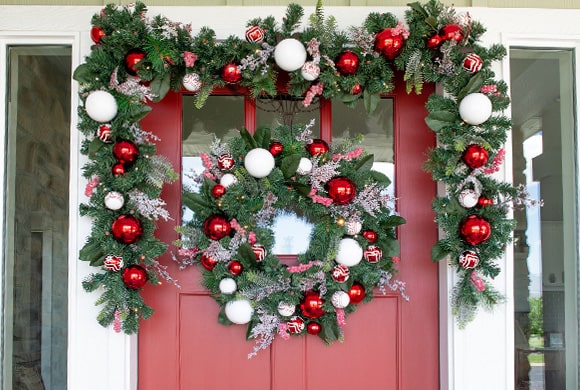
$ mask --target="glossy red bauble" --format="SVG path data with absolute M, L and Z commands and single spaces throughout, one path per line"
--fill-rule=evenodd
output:
M 463 38 L 463 32 L 461 28 L 457 25 L 453 24 L 450 24 L 445 26 L 440 30 L 439 34 L 443 40 L 453 40 L 456 42 L 460 42 Z
M 217 164 L 219 169 L 223 171 L 228 171 L 232 169 L 235 165 L 235 161 L 230 154 L 221 154 L 217 159 Z
M 132 265 L 125 268 L 122 273 L 122 279 L 124 284 L 128 287 L 132 289 L 139 289 L 145 286 L 147 282 L 148 278 L 147 271 L 142 267 L 138 265 Z
M 225 194 L 226 190 L 226 187 L 220 184 L 216 184 L 212 187 L 211 192 L 212 196 L 217 199 L 218 199 Z
M 400 34 L 394 34 L 394 28 L 387 28 L 379 32 L 375 37 L 374 46 L 375 50 L 388 59 L 391 60 L 395 59 L 401 52 L 403 50 L 404 42 L 404 37 Z
M 123 163 L 117 163 L 116 165 L 115 163 L 111 169 L 111 172 L 113 176 L 118 177 L 125 174 L 126 173 L 126 169 Z
M 111 230 L 114 239 L 123 244 L 132 244 L 138 241 L 142 236 L 143 232 L 143 228 L 140 220 L 134 216 L 128 214 L 124 214 L 117 217 L 112 224 Z
M 283 152 L 284 148 L 282 143 L 277 141 L 273 141 L 269 146 L 269 150 L 271 154 L 275 157 L 279 155 Z
M 351 90 L 351 94 L 353 95 L 357 95 L 361 93 L 362 91 L 362 86 L 360 84 L 356 84 L 352 86 Z
M 203 226 L 204 234 L 208 237 L 213 240 L 219 240 L 229 235 L 231 231 L 231 225 L 224 215 L 214 214 L 206 218 Z
M 469 215 L 462 220 L 459 227 L 459 234 L 462 240 L 471 245 L 478 245 L 488 240 L 491 235 L 491 225 L 486 219 L 481 216 L 477 215 Z
M 304 321 L 301 317 L 297 316 L 295 316 L 290 319 L 287 323 L 287 328 L 289 333 L 294 334 L 299 334 L 303 332 L 305 327 Z
M 307 333 L 311 335 L 317 335 L 321 332 L 322 328 L 320 324 L 316 322 L 309 322 L 307 326 Z
M 240 81 L 242 77 L 242 73 L 238 65 L 234 63 L 228 63 L 222 68 L 221 72 L 221 76 L 223 80 L 227 83 L 232 84 L 234 84 Z
M 133 49 L 127 53 L 124 59 L 124 63 L 127 73 L 133 76 L 137 76 L 137 69 L 138 69 L 137 65 L 146 55 L 144 52 L 138 49 Z
M 437 50 L 440 46 L 442 42 L 442 38 L 438 35 L 434 35 L 427 40 L 426 44 L 427 48 L 433 50 Z
M 243 266 L 239 261 L 235 260 L 232 260 L 228 265 L 228 269 L 230 273 L 231 274 L 235 276 L 241 274 L 241 273 L 243 270 Z
M 479 168 L 487 164 L 489 156 L 487 150 L 483 147 L 477 144 L 472 144 L 467 147 L 462 155 L 462 159 L 467 166 L 473 169 Z
M 365 230 L 364 232 L 363 230 L 362 236 L 371 244 L 375 243 L 378 238 L 378 236 L 377 232 L 370 230 Z
M 483 196 L 478 199 L 478 206 L 481 207 L 490 206 L 494 204 L 494 200 Z
M 353 283 L 353 284 L 349 291 L 348 290 L 348 295 L 350 298 L 350 304 L 357 304 L 361 302 L 362 302 L 365 297 L 366 293 L 364 288 L 361 284 L 357 283 Z
M 94 43 L 98 44 L 100 43 L 102 38 L 106 36 L 106 34 L 102 28 L 100 27 L 95 26 L 91 28 L 90 33 L 91 39 L 92 39 Z
M 357 54 L 349 50 L 347 50 L 340 53 L 336 59 L 335 63 L 336 67 L 340 74 L 345 75 L 352 75 L 356 73 L 358 69 L 359 63 L 359 58 Z
M 325 313 L 323 309 L 324 300 L 321 298 L 320 294 L 314 291 L 307 291 L 304 296 L 303 300 L 300 304 L 300 308 L 304 316 L 313 319 L 321 317 Z
M 342 205 L 346 204 L 350 202 L 355 198 L 356 194 L 356 187 L 353 181 L 346 177 L 339 176 L 332 179 L 327 183 L 328 194 L 335 204 Z
M 329 146 L 327 142 L 321 139 L 314 139 L 311 143 L 306 145 L 306 148 L 310 155 L 313 156 L 328 153 L 329 149 Z
M 115 158 L 121 163 L 126 164 L 130 164 L 134 163 L 137 159 L 139 155 L 139 150 L 137 146 L 131 141 L 127 140 L 122 140 L 115 143 L 112 150 Z
M 203 254 L 200 259 L 200 262 L 203 267 L 207 270 L 212 271 L 218 262 L 219 261 L 215 259 L 204 254 Z

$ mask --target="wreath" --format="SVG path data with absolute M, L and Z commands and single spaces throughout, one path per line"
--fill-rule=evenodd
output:
M 432 250 L 433 261 L 446 259 L 460 277 L 452 294 L 452 307 L 461 326 L 472 320 L 479 307 L 492 307 L 503 299 L 490 282 L 501 271 L 497 262 L 510 241 L 515 222 L 508 217 L 510 207 L 532 204 L 523 186 L 516 187 L 496 180 L 493 175 L 501 166 L 510 120 L 501 114 L 509 105 L 506 83 L 494 79 L 491 63 L 505 57 L 505 47 L 495 44 L 486 49 L 477 43 L 486 29 L 467 14 L 459 14 L 435 0 L 423 4 L 411 3 L 405 14 L 405 25 L 390 13 L 370 13 L 362 25 L 341 32 L 333 16 L 325 17 L 320 0 L 303 31 L 298 31 L 304 12 L 301 6 L 291 3 L 281 24 L 271 17 L 248 20 L 245 38 L 231 36 L 219 42 L 213 29 L 202 26 L 194 36 L 190 25 L 175 23 L 162 16 L 147 17 L 145 4 L 108 5 L 92 18 L 91 37 L 95 44 L 85 62 L 76 68 L 73 76 L 80 84 L 79 130 L 85 135 L 81 150 L 90 160 L 83 168 L 89 200 L 79 211 L 93 219 L 92 230 L 78 257 L 99 269 L 82 281 L 86 291 L 103 291 L 96 303 L 103 306 L 97 320 L 104 326 L 113 325 L 116 331 L 137 332 L 140 319 L 149 317 L 153 311 L 139 295 L 146 282 L 157 284 L 162 278 L 175 282 L 156 258 L 166 251 L 167 245 L 154 238 L 155 220 L 169 218 L 159 197 L 163 184 L 177 178 L 166 158 L 155 154 L 156 135 L 142 130 L 139 122 L 151 109 L 148 102 L 161 100 L 169 90 L 186 90 L 196 94 L 196 104 L 200 109 L 215 87 L 228 86 L 256 98 L 274 98 L 282 93 L 301 100 L 306 107 L 317 97 L 339 100 L 352 107 L 360 102 L 372 113 L 382 94 L 392 92 L 394 71 L 403 71 L 408 93 L 420 93 L 423 82 L 439 82 L 446 94 L 429 96 L 426 123 L 437 135 L 438 146 L 430 151 L 425 165 L 435 180 L 446 184 L 446 193 L 434 200 L 433 207 L 443 234 Z M 189 204 L 207 219 L 210 211 L 227 215 L 223 222 L 217 216 L 207 223 L 209 233 L 236 220 L 233 237 L 225 237 L 211 245 L 205 233 L 199 236 L 202 250 L 194 260 L 204 263 L 202 254 L 210 253 L 219 264 L 204 279 L 211 291 L 218 292 L 218 278 L 228 274 L 226 257 L 216 259 L 222 247 L 229 251 L 237 248 L 236 258 L 247 270 L 252 263 L 250 231 L 267 250 L 272 245 L 269 229 L 249 214 L 265 208 L 251 194 L 271 194 L 279 199 L 269 206 L 282 207 L 292 204 L 305 213 L 319 218 L 314 236 L 324 244 L 322 249 L 313 245 L 302 258 L 306 282 L 318 272 L 331 274 L 329 259 L 339 252 L 337 241 L 346 229 L 336 224 L 343 209 L 345 222 L 355 221 L 378 234 L 377 246 L 384 253 L 376 266 L 364 261 L 349 271 L 356 275 L 341 284 L 318 283 L 330 293 L 350 291 L 351 283 L 362 282 L 368 298 L 383 272 L 390 272 L 396 245 L 390 229 L 400 220 L 386 208 L 376 212 L 378 222 L 373 222 L 359 197 L 367 190 L 373 192 L 387 181 L 368 169 L 368 156 L 335 162 L 326 153 L 309 159 L 317 169 L 334 167 L 360 191 L 351 204 L 324 206 L 308 196 L 313 188 L 316 196 L 331 195 L 322 185 L 330 180 L 315 179 L 320 187 L 309 187 L 305 176 L 293 177 L 297 159 L 307 157 L 300 142 L 276 128 L 275 137 L 286 152 L 274 158 L 275 166 L 268 177 L 255 179 L 241 163 L 258 144 L 271 155 L 265 129 L 251 137 L 245 132 L 229 146 L 239 184 L 232 186 L 218 199 L 205 193 L 185 196 L 203 203 Z M 338 317 L 331 304 L 332 296 L 324 296 L 321 336 L 329 341 L 339 338 Z M 275 258 L 270 253 L 254 272 L 240 273 L 236 282 L 246 293 L 248 277 L 256 277 L 256 286 L 274 276 Z M 278 265 L 281 279 L 275 279 L 290 286 L 301 277 Z M 277 313 L 271 306 L 280 301 L 275 294 L 266 300 L 269 310 L 251 318 Z M 351 239 L 366 251 L 368 244 L 361 237 Z M 241 207 L 230 202 L 234 196 L 245 196 Z M 282 92 L 278 90 L 282 74 L 288 76 Z M 289 304 L 299 304 L 303 299 L 297 293 Z M 357 268 L 374 270 L 364 277 Z M 218 300 L 225 305 L 225 295 L 219 290 Z M 206 192 L 212 183 L 204 182 L 201 189 Z M 283 184 L 293 190 L 281 192 Z M 337 154 L 350 153 L 337 147 Z

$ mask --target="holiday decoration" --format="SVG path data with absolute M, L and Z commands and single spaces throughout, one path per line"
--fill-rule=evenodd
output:
M 321 317 L 324 313 L 323 304 L 324 306 L 324 301 L 321 297 L 319 293 L 312 291 L 306 292 L 302 301 L 300 304 L 300 309 L 303 315 L 306 317 L 315 319 Z
M 103 265 L 105 269 L 112 272 L 116 272 L 120 271 L 123 267 L 124 265 L 123 258 L 119 256 L 111 255 L 109 255 L 105 257 Z
M 489 222 L 484 218 L 478 215 L 469 215 L 462 220 L 460 224 L 459 231 L 460 236 L 464 241 L 473 246 L 478 245 L 488 240 L 491 234 L 491 227 Z
M 147 272 L 144 268 L 139 265 L 130 265 L 123 270 L 122 274 L 122 278 L 123 282 L 128 288 L 133 289 L 139 289 L 145 286 L 148 280 L 148 276 Z
M 441 37 L 437 34 L 432 36 L 427 40 L 426 44 L 427 48 L 432 49 L 430 50 L 435 50 L 439 49 L 440 46 L 443 41 Z
M 118 164 L 114 164 L 111 168 L 111 174 L 115 177 L 117 177 L 125 174 L 126 172 L 125 165 L 122 163 L 116 163 Z
M 253 253 L 254 251 L 255 259 L 258 263 L 262 261 L 266 258 L 267 252 L 266 248 L 262 245 L 258 244 L 255 244 L 251 246 Z
M 141 221 L 133 215 L 124 214 L 117 217 L 112 224 L 111 229 L 112 234 L 114 239 L 124 244 L 132 244 L 138 241 L 141 237 L 143 233 L 143 229 Z
M 356 84 L 352 86 L 351 91 L 351 95 L 357 95 L 361 93 L 362 91 L 362 86 L 360 84 Z
M 253 25 L 255 26 L 251 26 L 246 30 L 245 35 L 246 40 L 251 43 L 259 43 L 263 41 L 264 39 L 264 30 L 258 26 Z
M 475 207 L 478 203 L 479 197 L 479 193 L 474 190 L 470 189 L 466 189 L 461 191 L 458 197 L 459 204 L 463 207 L 467 208 L 471 208 Z
M 238 65 L 234 63 L 228 63 L 222 68 L 221 73 L 221 78 L 227 83 L 231 84 L 235 84 L 240 81 L 242 77 L 242 73 Z
M 462 65 L 465 70 L 470 73 L 476 73 L 480 71 L 483 65 L 483 64 L 482 60 L 480 56 L 474 53 L 469 53 L 464 59 Z
M 200 262 L 203 267 L 204 268 L 209 271 L 212 271 L 219 261 L 205 254 L 203 254 L 202 256 L 201 254 Z
M 472 144 L 467 147 L 462 155 L 462 159 L 468 167 L 474 169 L 479 168 L 487 164 L 489 155 L 487 151 L 484 147 L 476 144 Z
M 212 187 L 211 192 L 211 193 L 213 197 L 218 199 L 226 193 L 226 187 L 220 184 L 216 184 Z
M 118 210 L 122 208 L 125 202 L 125 200 L 123 194 L 119 192 L 115 191 L 110 191 L 112 192 L 107 193 L 104 198 L 104 203 L 107 208 L 111 210 Z
M 231 230 L 231 225 L 229 221 L 222 215 L 214 214 L 207 217 L 203 225 L 204 234 L 212 240 L 219 240 L 229 235 Z
M 112 141 L 112 132 L 110 124 L 103 124 L 103 125 L 98 126 L 96 135 L 102 142 L 107 143 L 111 143 Z
M 101 43 L 101 39 L 106 36 L 106 34 L 102 28 L 97 26 L 93 26 L 90 31 L 90 35 L 93 42 L 97 44 Z
M 379 32 L 375 37 L 374 46 L 375 50 L 388 59 L 391 60 L 395 59 L 402 52 L 404 45 L 404 38 L 402 34 L 397 34 L 394 28 L 387 28 Z
M 249 151 L 246 156 L 244 160 L 244 166 L 250 175 L 256 178 L 263 178 L 269 175 L 272 170 L 274 169 L 275 163 L 274 157 L 272 155 L 268 150 L 261 148 L 256 148 Z
M 356 235 L 361 231 L 362 227 L 362 226 L 361 222 L 357 221 L 348 221 L 345 225 L 347 234 L 352 236 Z
M 225 278 L 220 281 L 219 285 L 219 289 L 222 294 L 232 294 L 236 291 L 237 287 L 236 281 L 234 279 L 230 278 Z
M 316 156 L 322 154 L 328 153 L 329 149 L 329 146 L 327 142 L 321 139 L 314 139 L 313 141 L 306 146 L 307 151 L 309 152 L 310 156 Z
M 304 79 L 308 81 L 313 81 L 315 80 L 319 77 L 320 73 L 320 69 L 319 65 L 311 61 L 309 61 L 304 63 L 304 64 L 301 68 L 301 74 Z
M 459 265 L 464 268 L 467 269 L 472 269 L 476 267 L 479 263 L 479 258 L 476 252 L 471 250 L 465 250 L 467 251 L 462 252 L 460 256 L 459 257 Z
M 346 204 L 350 202 L 355 198 L 356 194 L 356 188 L 354 182 L 350 179 L 346 177 L 339 176 L 332 179 L 327 183 L 328 189 L 328 193 L 329 197 L 333 200 L 335 204 L 342 205 Z
M 300 41 L 294 38 L 286 38 L 279 42 L 276 46 L 274 53 L 274 59 L 276 64 L 284 71 L 291 72 L 301 68 L 305 63 L 307 56 L 306 48 Z
M 139 156 L 139 152 L 138 148 L 132 141 L 126 140 L 122 140 L 115 143 L 113 147 L 113 154 L 116 159 L 121 163 L 126 164 L 130 164 L 134 163 Z
M 334 293 L 331 298 L 331 302 L 334 307 L 339 309 L 343 309 L 348 306 L 350 302 L 350 298 L 348 294 L 344 291 L 339 290 Z
M 360 245 L 357 241 L 351 238 L 343 238 L 339 243 L 335 261 L 339 264 L 344 265 L 348 267 L 352 267 L 357 265 L 361 261 L 363 257 L 363 250 Z
M 277 141 L 273 141 L 269 146 L 269 152 L 275 157 L 281 154 L 284 150 L 283 144 Z
M 90 118 L 98 122 L 105 123 L 111 121 L 117 114 L 118 107 L 115 98 L 108 92 L 100 90 L 90 92 L 85 101 L 85 108 L 86 112 Z
M 492 112 L 492 104 L 489 98 L 484 93 L 471 93 L 462 99 L 459 105 L 459 113 L 463 121 L 469 124 L 476 126 L 481 124 L 488 120 Z
M 477 205 L 481 207 L 492 206 L 494 203 L 493 199 L 481 196 L 478 200 L 478 201 Z
M 375 263 L 379 262 L 382 258 L 382 251 L 380 247 L 374 245 L 370 245 L 364 250 L 363 255 L 366 260 L 371 263 Z
M 232 185 L 238 182 L 237 178 L 232 174 L 228 173 L 229 174 L 224 174 L 220 180 L 220 184 L 224 187 L 227 188 Z
M 322 328 L 320 324 L 316 322 L 309 322 L 307 326 L 307 333 L 311 335 L 317 335 L 321 332 Z
M 296 172 L 301 175 L 307 175 L 312 171 L 313 165 L 310 159 L 305 157 L 302 157 L 299 161 L 299 163 Z
M 137 75 L 138 68 L 138 64 L 146 57 L 146 54 L 142 51 L 138 49 L 133 49 L 128 52 L 125 57 L 124 60 L 125 69 L 127 73 L 133 76 Z
M 440 36 L 442 40 L 452 40 L 456 42 L 460 42 L 463 38 L 463 32 L 460 26 L 459 26 L 455 24 L 449 24 L 442 27 L 439 33 L 439 37 Z
M 378 238 L 378 234 L 374 231 L 370 230 L 367 230 L 363 231 L 362 235 L 370 244 L 374 244 L 377 240 Z
M 239 299 L 228 302 L 225 306 L 225 314 L 228 319 L 232 322 L 236 324 L 246 324 L 251 320 L 253 312 L 254 311 L 249 301 L 245 299 Z
M 303 332 L 305 327 L 304 321 L 301 317 L 295 316 L 288 321 L 287 326 L 289 332 L 293 334 L 299 334 Z
M 332 279 L 339 283 L 342 283 L 348 280 L 350 275 L 350 271 L 348 267 L 345 265 L 339 264 L 335 266 L 334 267 L 331 273 L 331 275 Z
M 243 269 L 243 265 L 238 261 L 236 260 L 232 260 L 228 265 L 228 269 L 230 273 L 231 274 L 235 276 L 236 276 L 242 273 Z
M 234 159 L 229 155 L 228 154 L 224 154 L 219 156 L 217 160 L 218 168 L 223 171 L 228 171 L 232 169 L 234 167 L 235 163 Z
M 350 303 L 353 304 L 358 304 L 362 302 L 366 295 L 366 292 L 363 286 L 359 283 L 355 282 L 351 287 L 348 292 L 348 295 L 350 299 Z
M 292 316 L 295 312 L 296 310 L 296 306 L 283 301 L 280 301 L 278 305 L 278 312 L 281 316 L 286 317 Z
M 182 83 L 183 87 L 187 90 L 194 93 L 199 92 L 203 85 L 200 77 L 199 74 L 195 73 L 189 73 L 183 76 Z
M 344 76 L 351 75 L 355 74 L 357 72 L 359 65 L 359 58 L 353 51 L 347 50 L 339 54 L 335 62 L 336 67 L 339 72 Z

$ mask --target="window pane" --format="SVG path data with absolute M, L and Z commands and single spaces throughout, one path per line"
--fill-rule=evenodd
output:
M 67 47 L 13 46 L 8 49 L 9 93 L 6 187 L 5 266 L 4 345 L 5 364 L 3 368 L 4 388 L 19 389 L 66 389 L 67 329 L 67 294 L 69 153 L 71 62 L 71 50 Z
M 304 107 L 302 99 L 257 99 L 256 104 L 256 118 L 258 126 L 269 126 L 272 128 L 282 125 L 291 126 L 311 124 L 312 120 L 314 124 L 311 129 L 313 133 L 314 138 L 320 137 L 320 101 L 316 98 L 309 107 Z
M 577 304 L 574 280 L 577 268 L 575 229 L 576 223 L 575 196 L 577 192 L 575 180 L 575 150 L 572 51 L 555 50 L 511 49 L 510 54 L 513 132 L 513 175 L 515 183 L 524 183 L 532 199 L 545 201 L 543 208 L 527 207 L 514 213 L 517 223 L 514 250 L 514 299 L 515 313 L 516 389 L 576 389 L 575 376 L 578 363 L 570 352 L 577 347 L 577 331 L 575 313 Z

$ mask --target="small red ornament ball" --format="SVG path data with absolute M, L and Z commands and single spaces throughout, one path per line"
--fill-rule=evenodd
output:
M 220 184 L 217 184 L 212 187 L 211 192 L 212 196 L 217 199 L 221 198 L 226 192 L 226 187 Z
M 477 215 L 469 215 L 462 220 L 459 227 L 459 234 L 462 240 L 471 245 L 478 245 L 488 240 L 492 232 L 490 223 L 486 219 L 481 216 Z
M 139 289 L 145 286 L 147 282 L 148 278 L 147 271 L 142 267 L 138 265 L 130 265 L 123 270 L 122 277 L 124 284 L 128 287 L 132 289 Z
M 228 63 L 222 68 L 221 72 L 221 76 L 223 80 L 227 83 L 234 84 L 240 81 L 242 77 L 242 73 L 238 65 L 234 63 Z
M 139 219 L 132 215 L 124 214 L 117 217 L 112 224 L 112 234 L 114 239 L 123 244 L 132 244 L 138 241 L 142 237 L 143 231 L 142 223 Z
M 473 169 L 479 168 L 487 164 L 489 156 L 487 150 L 483 147 L 479 145 L 475 144 L 470 144 L 465 150 L 462 156 L 462 159 L 467 166 Z
M 361 93 L 362 91 L 362 86 L 360 84 L 356 84 L 352 86 L 351 90 L 351 94 L 353 95 L 357 95 Z
M 284 148 L 282 143 L 277 141 L 273 141 L 269 146 L 269 150 L 271 154 L 275 157 L 279 155 L 283 152 Z
M 314 139 L 311 143 L 306 145 L 306 148 L 309 154 L 312 156 L 328 153 L 329 149 L 329 146 L 327 142 L 321 139 Z
M 232 169 L 235 165 L 235 161 L 231 155 L 227 154 L 221 154 L 217 159 L 217 164 L 219 169 L 224 171 L 228 171 Z
M 362 236 L 371 244 L 375 243 L 378 238 L 378 233 L 372 230 L 365 230 L 364 232 L 363 230 Z
M 483 63 L 481 57 L 478 55 L 474 53 L 469 53 L 464 59 L 462 65 L 464 70 L 465 70 L 470 73 L 476 73 L 480 71 L 482 67 Z
M 361 302 L 365 297 L 366 293 L 364 287 L 359 283 L 355 282 L 347 293 L 350 298 L 350 304 L 357 304 Z
M 144 52 L 138 49 L 133 49 L 128 52 L 125 56 L 124 61 L 125 68 L 128 74 L 135 76 L 137 75 L 137 65 L 146 55 Z
M 324 300 L 321 298 L 320 294 L 314 291 L 307 291 L 305 294 L 303 299 L 300 304 L 300 308 L 304 316 L 313 319 L 321 317 L 325 312 L 323 309 Z
M 90 33 L 91 39 L 92 39 L 94 43 L 98 44 L 100 43 L 102 38 L 106 36 L 106 34 L 102 28 L 97 26 L 95 26 L 91 28 Z
M 347 50 L 340 53 L 336 59 L 335 63 L 336 67 L 340 74 L 345 75 L 343 76 L 352 75 L 357 72 L 359 65 L 359 58 L 357 54 L 349 50 Z
M 320 324 L 316 322 L 309 322 L 307 326 L 307 333 L 311 335 L 318 335 L 321 331 L 322 329 Z
M 264 37 L 264 30 L 258 26 L 251 26 L 246 30 L 245 35 L 247 41 L 251 43 L 259 43 L 263 41 Z
M 404 44 L 404 37 L 400 34 L 395 35 L 392 28 L 387 28 L 379 32 L 375 37 L 374 46 L 375 50 L 388 59 L 391 60 L 395 59 L 401 52 L 403 48 Z
M 118 177 L 125 174 L 126 172 L 125 165 L 122 163 L 117 163 L 116 165 L 115 163 L 111 169 L 111 172 L 113 176 Z
M 439 34 L 443 40 L 453 40 L 456 42 L 460 42 L 463 38 L 463 33 L 462 28 L 455 24 L 450 24 L 441 28 Z
M 442 38 L 438 35 L 436 34 L 428 39 L 426 43 L 427 48 L 433 50 L 437 50 L 440 46 L 442 42 Z
M 219 240 L 229 235 L 231 231 L 231 225 L 225 216 L 217 214 L 213 214 L 205 219 L 203 226 L 204 234 L 208 237 L 213 240 Z
M 127 140 L 123 140 L 116 142 L 113 146 L 113 154 L 116 159 L 120 162 L 124 164 L 130 164 L 134 163 L 137 159 L 139 155 L 139 150 L 137 146 L 131 141 Z
M 478 199 L 478 206 L 480 207 L 484 207 L 493 205 L 494 203 L 493 199 L 491 199 L 483 196 Z
M 200 262 L 203 267 L 204 268 L 210 271 L 212 271 L 218 262 L 217 260 L 204 254 L 203 254 L 200 259 Z
M 346 177 L 339 176 L 332 179 L 327 183 L 328 192 L 329 196 L 335 204 L 342 205 L 346 204 L 350 202 L 355 198 L 356 194 L 356 187 L 353 181 Z
M 239 261 L 235 260 L 232 260 L 228 265 L 228 269 L 230 273 L 231 274 L 235 276 L 241 274 L 243 270 L 243 266 Z

